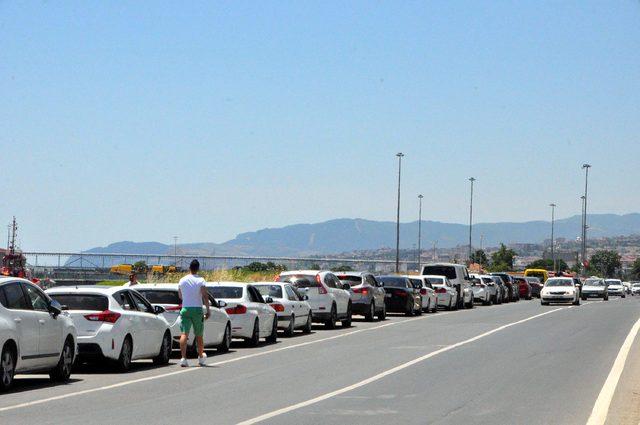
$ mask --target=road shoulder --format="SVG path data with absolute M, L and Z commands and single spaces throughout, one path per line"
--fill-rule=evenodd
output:
M 606 423 L 620 425 L 638 425 L 640 422 L 640 337 L 637 337 L 634 342 L 629 353 L 623 372 L 611 403 Z

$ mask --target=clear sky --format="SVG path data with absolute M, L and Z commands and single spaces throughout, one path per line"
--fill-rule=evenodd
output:
M 143 2 L 67 1 L 27 2 L 0 0 L 0 163 L 4 191 L 0 208 L 1 223 L 18 217 L 24 250 L 80 250 L 121 240 L 172 242 L 226 241 L 243 231 L 344 217 L 395 221 L 397 151 L 404 151 L 402 221 L 417 220 L 417 193 L 425 194 L 424 219 L 464 223 L 468 218 L 468 176 L 476 176 L 475 218 L 483 222 L 549 219 L 549 202 L 558 203 L 558 217 L 579 214 L 583 181 L 582 162 L 590 162 L 590 212 L 637 212 L 640 195 L 640 1 L 524 1 L 254 2 Z

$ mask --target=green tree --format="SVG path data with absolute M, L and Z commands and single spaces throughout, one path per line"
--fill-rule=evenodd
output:
M 472 253 L 471 258 L 470 258 L 472 263 L 483 265 L 483 266 L 488 264 L 488 258 L 484 250 L 480 249 L 478 249 Z
M 263 263 L 259 262 L 253 262 L 242 268 L 246 271 L 253 272 L 258 272 L 267 271 L 268 269 L 267 265 Z
M 133 264 L 133 270 L 139 273 L 146 273 L 148 269 L 148 267 L 145 261 L 138 261 Z
M 502 242 L 500 245 L 500 249 L 491 255 L 492 261 L 491 269 L 494 270 L 499 266 L 502 267 L 500 271 L 511 271 L 513 268 L 513 262 L 516 255 L 515 251 L 506 247 Z
M 533 262 L 526 266 L 526 268 L 539 269 L 545 269 L 549 271 L 553 270 L 553 259 L 540 259 Z M 564 271 L 569 269 L 568 265 L 565 261 L 561 259 L 557 259 L 556 262 L 557 271 Z
M 636 279 L 640 279 L 640 257 L 638 257 L 634 262 L 632 265 L 631 272 L 632 278 L 638 280 Z
M 339 271 L 345 272 L 349 271 L 353 271 L 353 269 L 351 266 L 347 265 L 340 265 L 334 270 Z
M 309 268 L 311 270 L 320 270 L 320 265 L 316 263 L 312 264 L 311 265 Z
M 621 256 L 616 250 L 598 250 L 590 258 L 588 270 L 597 272 L 603 275 L 603 277 L 614 277 L 616 273 L 621 267 Z

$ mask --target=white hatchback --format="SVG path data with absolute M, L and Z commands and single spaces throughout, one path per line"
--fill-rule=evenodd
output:
M 140 294 L 131 288 L 103 286 L 79 286 L 77 287 L 58 287 L 47 290 L 47 294 L 53 299 L 60 303 L 74 321 L 78 334 L 78 347 L 80 360 L 91 361 L 106 359 L 115 362 L 121 371 L 129 371 L 132 360 L 143 359 L 153 359 L 154 364 L 162 365 L 169 362 L 172 348 L 171 333 L 168 323 L 161 315 L 165 310 L 161 307 L 154 307 Z
M 276 282 L 257 282 L 253 284 L 263 297 L 271 297 L 273 301 L 270 305 L 276 311 L 278 320 L 278 328 L 284 330 L 286 336 L 292 336 L 295 329 L 301 329 L 305 333 L 310 333 L 312 329 L 312 316 L 310 304 L 306 300 L 308 296 L 299 293 L 297 289 L 288 283 Z
M 452 286 L 447 277 L 439 275 L 424 275 L 420 277 L 431 283 L 437 297 L 437 305 L 446 309 L 447 310 L 456 310 L 458 307 L 458 291 Z
M 436 292 L 429 280 L 423 277 L 419 276 L 408 276 L 404 276 L 409 279 L 412 284 L 420 291 L 422 302 L 423 310 L 425 313 L 432 312 L 437 312 L 438 305 Z
M 7 277 L 0 280 L 0 392 L 12 386 L 15 373 L 48 373 L 53 381 L 65 381 L 69 379 L 76 352 L 76 344 L 77 340 L 76 329 L 72 321 L 56 301 L 52 300 L 36 286 L 27 280 Z
M 278 323 L 275 310 L 268 304 L 274 301 L 269 297 L 265 300 L 257 289 L 251 284 L 236 282 L 206 282 L 206 288 L 210 295 L 218 301 L 223 301 L 227 304 L 226 311 L 230 318 L 231 323 L 232 337 L 247 340 L 251 346 L 258 346 L 260 338 L 265 338 L 266 342 L 274 344 L 277 340 L 277 327 Z
M 181 334 L 181 318 L 180 314 L 181 306 L 181 302 L 179 295 L 178 284 L 139 284 L 134 289 L 141 294 L 153 305 L 157 305 L 163 307 L 166 311 L 160 315 L 169 323 L 173 340 L 173 344 L 174 348 L 179 347 L 179 341 Z M 223 353 L 228 351 L 231 343 L 231 322 L 229 317 L 224 308 L 227 304 L 223 301 L 217 302 L 213 297 L 209 296 L 210 308 L 210 316 L 204 323 L 204 331 L 203 338 L 205 347 L 215 347 L 218 352 Z M 196 354 L 195 334 L 190 331 L 187 345 L 188 351 Z M 203 314 L 207 310 L 203 305 Z

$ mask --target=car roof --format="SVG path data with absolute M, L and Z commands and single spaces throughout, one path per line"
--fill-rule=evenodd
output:
M 131 288 L 133 289 L 140 290 L 142 289 L 149 290 L 155 290 L 153 289 L 161 290 L 165 290 L 169 289 L 174 290 L 178 290 L 178 284 L 176 283 L 146 283 L 142 284 L 138 284 Z
M 428 266 L 448 266 L 461 267 L 465 267 L 464 265 L 455 263 L 437 262 L 439 263 L 429 263 L 424 265 L 423 267 Z
M 447 277 L 440 275 L 421 275 L 418 277 L 425 278 L 436 278 L 444 280 Z
M 365 274 L 370 274 L 369 272 L 351 271 L 347 271 L 343 272 L 337 271 L 339 272 L 332 272 L 337 276 L 346 276 L 361 277 Z
M 280 286 L 289 285 L 289 283 L 288 282 L 272 281 L 260 281 L 251 283 L 253 285 L 276 285 Z
M 126 289 L 132 289 L 127 287 L 119 286 L 88 285 L 79 285 L 77 286 L 60 286 L 48 289 L 46 293 L 50 294 L 73 293 L 98 294 L 107 295 L 111 295 L 121 290 Z
M 322 273 L 327 273 L 331 271 L 325 270 L 292 270 L 290 271 L 284 271 L 280 273 L 280 276 L 284 276 L 300 274 L 305 274 L 314 275 Z
M 26 279 L 22 278 L 8 276 L 6 277 L 0 277 L 0 285 L 8 282 L 12 282 L 16 281 L 25 282 L 33 284 L 34 283 Z
M 217 286 L 234 287 L 246 287 L 254 283 L 241 282 L 227 281 L 219 281 L 217 282 L 205 282 L 205 285 L 209 287 Z

